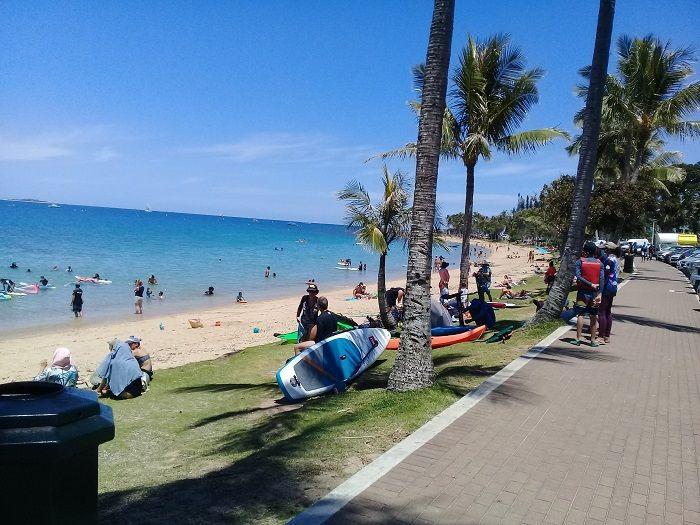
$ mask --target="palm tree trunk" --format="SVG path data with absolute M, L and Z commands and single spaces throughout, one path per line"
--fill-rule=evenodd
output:
M 559 317 L 571 287 L 574 271 L 574 265 L 583 241 L 594 175 L 597 163 L 597 154 L 601 117 L 603 93 L 606 79 L 615 6 L 615 0 L 600 0 L 597 30 L 585 111 L 583 132 L 578 165 L 576 182 L 568 233 L 559 271 L 557 272 L 554 284 L 542 309 L 535 316 L 530 323 L 537 323 L 555 319 Z
M 388 381 L 388 389 L 396 391 L 406 391 L 432 386 L 434 378 L 430 326 L 430 296 L 432 249 L 434 228 L 436 193 L 443 118 L 452 39 L 455 0 L 435 0 L 428 46 L 416 151 L 416 171 L 411 231 L 409 241 L 406 296 L 404 302 L 405 308 L 403 328 L 399 350 Z
M 474 180 L 475 163 L 465 163 L 467 171 L 466 190 L 464 214 L 464 222 L 462 234 L 462 244 L 460 264 L 460 282 L 468 283 L 470 264 L 470 237 L 472 232 L 473 216 L 473 203 L 475 178 Z
M 378 304 L 380 317 L 382 324 L 385 328 L 392 329 L 395 325 L 392 319 L 389 318 L 385 294 L 386 292 L 386 281 L 385 277 L 386 261 L 386 253 L 381 253 L 379 261 L 379 266 L 377 280 Z

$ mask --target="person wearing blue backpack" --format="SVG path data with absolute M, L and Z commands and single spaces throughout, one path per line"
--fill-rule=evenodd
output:
M 618 288 L 619 262 L 620 250 L 618 246 L 611 242 L 605 243 L 605 250 L 606 256 L 603 262 L 604 270 L 604 281 L 601 290 L 601 300 L 599 308 L 598 320 L 599 328 L 599 343 L 606 344 L 610 343 L 610 337 L 612 322 L 611 308 Z

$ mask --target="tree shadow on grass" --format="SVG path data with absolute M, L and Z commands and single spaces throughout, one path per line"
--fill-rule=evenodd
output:
M 278 522 L 285 521 L 323 494 L 326 488 L 318 485 L 319 468 L 293 459 L 303 457 L 304 451 L 331 428 L 362 416 L 344 411 L 326 411 L 325 416 L 310 424 L 304 424 L 302 410 L 277 412 L 241 429 L 232 430 L 221 438 L 217 453 L 243 457 L 216 471 L 170 482 L 153 487 L 137 488 L 103 494 L 99 496 L 100 522 L 116 524 L 129 523 L 257 523 L 267 521 Z M 320 398 L 309 402 L 304 408 L 308 410 L 320 410 L 327 402 L 334 403 L 333 398 Z
M 177 388 L 172 391 L 177 394 L 203 392 L 218 393 L 236 390 L 265 390 L 276 391 L 277 387 L 276 383 L 271 382 L 267 383 L 218 383 L 195 385 Z

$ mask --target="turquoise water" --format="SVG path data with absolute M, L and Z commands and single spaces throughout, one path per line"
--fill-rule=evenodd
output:
M 97 273 L 113 282 L 109 285 L 84 284 L 84 317 L 81 323 L 133 315 L 133 281 L 138 278 L 145 282 L 154 273 L 160 284 L 152 289 L 165 291 L 165 300 L 144 300 L 144 315 L 153 316 L 180 311 L 195 311 L 232 302 L 240 289 L 249 301 L 304 293 L 306 280 L 314 278 L 321 289 L 346 285 L 349 292 L 359 280 L 376 283 L 377 257 L 355 244 L 354 236 L 341 225 L 298 223 L 257 219 L 225 217 L 66 205 L 54 209 L 42 204 L 0 201 L 0 222 L 3 228 L 3 255 L 0 261 L 0 277 L 34 284 L 44 274 L 56 288 L 8 301 L 0 301 L 0 333 L 12 330 L 74 322 L 69 304 L 75 275 L 91 276 Z M 396 278 L 405 275 L 406 256 L 401 245 L 396 245 L 388 259 L 388 278 Z M 363 260 L 367 265 L 366 273 L 336 270 L 336 262 L 342 258 L 351 258 L 354 266 Z M 458 261 L 459 251 L 455 249 L 448 254 L 437 249 L 434 255 L 445 254 L 448 261 Z M 268 264 L 278 277 L 264 278 L 264 269 Z M 215 286 L 215 296 L 206 298 L 202 292 L 209 286 Z M 14 260 L 20 269 L 8 269 Z M 73 274 L 65 272 L 67 265 L 73 266 Z M 55 264 L 61 270 L 51 271 Z

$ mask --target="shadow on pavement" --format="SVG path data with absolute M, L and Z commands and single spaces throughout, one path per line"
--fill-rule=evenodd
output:
M 677 332 L 700 333 L 700 328 L 692 326 L 677 324 L 653 319 L 646 317 L 627 314 L 620 314 L 614 313 L 613 316 L 614 321 L 619 322 L 626 322 L 633 323 L 638 325 L 664 329 Z

